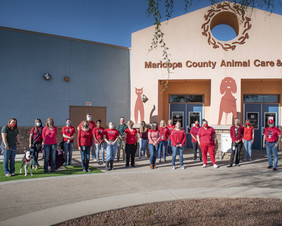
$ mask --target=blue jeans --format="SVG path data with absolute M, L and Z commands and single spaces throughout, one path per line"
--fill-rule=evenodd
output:
M 9 150 L 4 150 L 3 154 L 4 158 L 3 164 L 4 174 L 6 174 L 10 173 L 11 174 L 15 173 L 15 161 L 16 151 L 17 147 L 15 146 L 9 146 Z M 9 160 L 10 162 L 10 170 L 9 167 Z
M 247 159 L 247 154 L 249 158 L 249 160 L 251 160 L 252 150 L 252 140 L 244 140 L 244 150 L 245 148 L 244 157 L 245 162 Z
M 48 172 L 48 168 L 49 160 L 51 161 L 51 172 L 55 172 L 56 164 L 56 158 L 57 144 L 52 144 L 54 145 L 44 145 L 44 173 L 46 173 Z
M 63 145 L 64 154 L 65 158 L 65 164 L 67 164 L 68 163 L 70 166 L 72 159 L 73 143 L 74 142 L 66 143 L 68 142 L 64 142 Z M 67 162 L 67 158 L 67 157 L 69 153 L 69 158 Z
M 102 159 L 103 164 L 104 162 L 104 143 L 103 143 L 100 145 L 96 143 L 95 145 L 96 147 L 96 151 L 97 161 L 99 162 L 100 161 L 99 157 L 99 153 L 101 149 Z
M 143 151 L 143 157 L 145 157 L 146 148 L 148 141 L 149 140 L 145 140 L 140 138 L 139 141 L 139 159 L 142 155 L 142 149 Z
M 110 161 L 115 159 L 115 155 L 117 150 L 117 141 L 114 145 L 110 145 L 106 144 L 106 150 L 107 152 L 106 161 Z
M 158 150 L 159 149 L 159 145 L 155 146 L 153 144 L 149 144 L 150 158 L 150 163 L 151 165 L 156 163 L 156 159 Z
M 96 157 L 95 146 L 95 142 L 93 138 L 93 143 L 91 152 L 92 154 L 92 159 L 94 160 Z
M 277 142 L 270 143 L 266 141 L 266 150 L 268 162 L 269 166 L 276 168 L 277 168 L 278 162 L 278 146 L 275 148 L 274 146 Z M 274 164 L 273 166 L 272 156 L 273 154 Z
M 82 167 L 85 172 L 85 170 L 87 171 L 89 167 L 90 153 L 90 146 L 81 146 L 81 152 L 80 150 L 81 157 L 81 161 Z
M 168 154 L 171 155 L 172 155 L 172 145 L 171 140 L 168 140 Z
M 181 168 L 183 165 L 183 152 L 184 148 L 182 147 L 178 147 L 172 146 L 172 166 L 175 166 L 175 161 L 177 153 L 178 150 L 179 152 L 179 157 Z
M 163 158 L 165 162 L 166 158 L 166 154 L 167 140 L 165 141 L 160 141 L 159 145 L 158 156 L 159 160 L 161 160 L 161 151 L 163 151 Z

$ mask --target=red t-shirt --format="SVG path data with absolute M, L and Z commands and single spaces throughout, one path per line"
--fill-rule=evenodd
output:
M 169 133 L 169 129 L 166 127 L 160 127 L 158 128 L 160 132 L 160 140 L 162 141 L 166 141 L 168 139 Z
M 198 132 L 201 127 L 197 127 L 196 126 L 192 127 L 192 128 L 190 132 L 190 134 L 192 134 L 196 139 L 197 137 Z M 195 140 L 191 135 L 192 141 L 193 143 L 197 143 L 199 141 Z
M 63 134 L 70 137 L 74 135 L 76 132 L 74 127 L 72 126 L 64 126 L 62 129 L 62 136 Z M 63 141 L 68 141 L 68 138 L 63 137 Z M 70 141 L 73 142 L 73 140 Z
M 107 128 L 109 129 L 105 129 L 104 134 L 106 137 L 108 141 L 115 141 L 118 136 L 119 136 L 119 132 L 115 129 L 111 129 Z
M 50 130 L 47 126 L 43 128 L 42 135 L 44 142 L 44 144 L 49 145 L 57 144 L 56 135 L 57 137 L 57 127 L 54 126 L 52 130 Z
M 182 129 L 178 130 L 174 129 L 171 133 L 171 138 L 172 146 L 175 146 L 179 144 L 182 144 L 182 147 L 184 147 L 186 140 L 186 135 L 185 130 Z
M 92 146 L 93 144 L 93 139 L 92 130 L 90 129 L 86 131 L 82 130 L 84 129 L 79 129 L 77 137 L 77 143 L 78 147 L 85 146 Z
M 35 133 L 35 128 L 33 127 L 30 132 L 30 134 L 34 135 L 32 136 L 32 140 L 33 138 L 32 142 L 37 143 L 42 143 L 42 129 L 43 131 L 42 127 L 39 127 L 37 133 Z
M 265 130 L 264 134 L 266 137 L 266 141 L 271 143 L 279 141 L 278 140 L 278 136 L 282 134 L 281 133 L 280 131 L 277 127 L 269 128 L 271 127 L 267 127 Z
M 93 135 L 99 142 L 103 141 L 102 144 L 104 141 L 103 142 L 104 139 L 104 130 L 106 130 L 102 127 L 98 128 L 96 126 L 93 130 Z M 94 138 L 94 142 L 97 143 L 99 143 L 95 140 Z
M 198 130 L 198 134 L 197 134 L 199 137 L 201 145 L 202 144 L 214 144 L 214 142 L 213 135 L 215 134 L 215 130 L 211 127 L 209 127 L 206 129 L 203 127 L 202 127 Z
M 171 134 L 171 133 L 175 127 L 175 125 L 167 125 L 167 127 L 169 131 L 169 135 L 172 135 Z M 169 136 L 169 140 L 171 140 L 171 137 Z
M 136 139 L 137 130 L 135 129 L 134 128 L 131 132 L 129 128 L 128 128 L 123 132 L 126 133 L 126 143 L 129 144 L 135 144 L 137 142 Z
M 245 127 L 244 128 L 244 133 L 243 138 L 244 140 L 248 140 L 249 141 L 253 139 L 252 136 L 254 128 L 255 127 L 251 126 L 248 128 L 247 126 Z
M 93 130 L 96 126 L 95 122 L 93 121 L 89 121 L 89 129 Z M 79 124 L 79 129 L 81 129 L 83 121 Z

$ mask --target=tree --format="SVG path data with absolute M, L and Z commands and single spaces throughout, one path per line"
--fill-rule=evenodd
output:
M 146 10 L 147 16 L 152 16 L 154 20 L 155 31 L 154 33 L 149 51 L 151 51 L 159 46 L 163 49 L 163 59 L 166 63 L 170 63 L 169 52 L 168 53 L 169 48 L 166 44 L 164 38 L 164 34 L 161 28 L 162 12 L 165 12 L 164 19 L 169 20 L 173 15 L 175 0 L 147 0 L 148 6 Z M 254 8 L 264 8 L 271 13 L 276 4 L 282 4 L 279 0 L 230 0 L 228 1 L 238 5 L 243 13 L 246 11 L 247 7 Z M 194 2 L 199 0 L 184 0 L 184 11 L 187 12 Z M 168 78 L 163 88 L 162 93 L 168 86 L 168 81 L 170 73 L 170 69 L 167 66 Z M 212 7 L 223 0 L 221 0 L 206 0 L 211 2 Z M 236 13 L 238 12 L 233 12 Z

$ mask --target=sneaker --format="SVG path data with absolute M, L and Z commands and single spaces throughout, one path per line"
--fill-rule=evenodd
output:
M 86 173 L 87 172 L 84 168 L 83 171 L 84 172 Z
M 228 168 L 232 167 L 232 165 L 227 165 Z
M 4 175 L 7 177 L 11 177 L 11 175 L 12 174 L 8 173 Z
M 183 166 L 180 167 L 182 168 L 180 169 L 185 170 L 185 167 Z
M 88 168 L 87 172 L 91 172 L 90 168 L 89 170 Z
M 267 169 L 272 169 L 272 166 L 268 166 Z
M 277 171 L 277 168 L 273 168 L 273 171 Z
M 15 176 L 15 173 L 11 173 L 11 176 Z
M 172 166 L 172 170 L 175 170 L 175 166 Z
M 214 168 L 218 168 L 220 167 L 216 164 L 214 164 L 213 166 Z
M 204 163 L 202 167 L 205 168 L 208 166 L 205 164 Z

